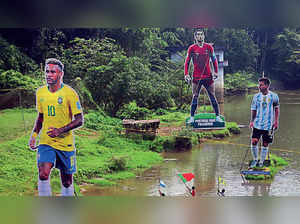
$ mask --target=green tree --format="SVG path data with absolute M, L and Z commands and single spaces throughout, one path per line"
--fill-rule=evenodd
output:
M 44 27 L 38 30 L 38 34 L 35 39 L 34 38 L 33 45 L 31 51 L 32 57 L 35 58 L 38 63 L 40 63 L 44 64 L 45 59 L 51 57 L 58 58 L 60 59 L 62 55 L 65 48 L 65 45 L 67 42 L 66 36 L 62 30 L 56 28 L 52 28 Z
M 299 30 L 286 28 L 280 33 L 275 37 L 275 41 L 271 48 L 272 52 L 273 66 L 271 72 L 272 76 L 282 81 L 289 87 L 298 87 L 300 79 L 300 34 Z
M 257 57 L 259 53 L 259 49 L 253 40 L 247 29 L 220 28 L 218 29 L 208 29 L 207 39 L 211 42 L 216 46 L 224 48 L 225 55 L 225 59 L 229 61 L 229 66 L 225 68 L 228 73 L 234 73 L 240 71 L 255 72 L 257 65 Z
M 117 44 L 115 40 L 108 38 L 100 39 L 88 39 L 76 38 L 70 43 L 72 46 L 64 51 L 63 61 L 65 64 L 66 82 L 73 80 L 77 77 L 81 78 L 91 92 L 93 99 L 108 112 L 114 116 L 123 105 L 135 100 L 139 106 L 146 107 L 150 109 L 160 107 L 164 108 L 171 105 L 171 98 L 169 92 L 169 86 L 167 80 L 163 75 L 151 70 L 151 62 L 148 61 L 141 57 L 128 57 L 123 49 Z
M 0 69 L 5 71 L 10 70 L 14 70 L 19 72 L 23 74 L 26 74 L 32 76 L 32 77 L 37 76 L 38 68 L 37 64 L 29 57 L 27 55 L 20 51 L 20 49 L 14 45 L 9 43 L 9 42 L 0 36 Z
M 24 75 L 17 71 L 13 70 L 8 70 L 1 73 L 0 74 L 0 88 L 7 89 L 17 88 L 21 88 L 26 89 L 32 91 L 38 88 L 41 84 L 41 82 L 34 79 L 29 76 Z

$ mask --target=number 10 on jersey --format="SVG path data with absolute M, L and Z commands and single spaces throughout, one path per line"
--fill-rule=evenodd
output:
M 48 105 L 48 116 L 55 116 L 55 107 L 52 105 Z

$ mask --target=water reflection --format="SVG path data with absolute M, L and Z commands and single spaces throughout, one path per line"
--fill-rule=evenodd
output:
M 246 151 L 249 145 L 251 131 L 247 128 L 243 128 L 240 135 L 228 138 L 223 142 L 207 142 L 195 147 L 191 151 L 182 153 L 164 153 L 162 157 L 169 159 L 159 166 L 153 167 L 137 177 L 132 179 L 121 181 L 118 186 L 107 188 L 92 188 L 85 193 L 87 195 L 130 195 L 139 196 L 143 195 L 154 196 L 159 196 L 158 189 L 158 178 L 162 179 L 166 185 L 165 191 L 167 196 L 171 196 L 190 197 L 185 187 L 177 175 L 178 173 L 189 172 L 193 172 L 195 176 L 193 184 L 196 186 L 196 197 L 216 197 L 218 176 L 221 176 L 226 182 L 226 196 L 300 196 L 300 139 L 298 136 L 300 129 L 298 114 L 300 110 L 300 91 L 289 92 L 289 91 L 279 92 L 280 102 L 280 127 L 275 136 L 274 142 L 270 147 L 270 152 L 289 160 L 289 165 L 283 170 L 276 174 L 272 181 L 257 181 L 247 183 L 243 183 L 239 170 Z M 235 121 L 239 124 L 248 125 L 250 117 L 250 106 L 253 95 L 243 95 L 225 98 L 224 111 L 226 120 L 231 121 Z M 250 152 L 247 158 L 250 159 Z
M 245 190 L 249 192 L 253 191 L 252 192 L 251 196 L 269 196 L 270 189 L 271 185 L 271 183 L 270 181 L 266 182 L 257 181 L 254 181 L 250 182 L 242 182 L 241 186 L 245 187 Z

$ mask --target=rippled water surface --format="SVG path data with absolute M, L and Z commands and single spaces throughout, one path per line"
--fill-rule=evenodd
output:
M 270 148 L 271 152 L 288 160 L 290 164 L 275 175 L 274 179 L 270 181 L 262 181 L 244 182 L 239 174 L 242 160 L 249 146 L 250 136 L 251 132 L 247 127 L 242 129 L 242 134 L 229 138 L 224 141 L 208 142 L 195 147 L 191 151 L 182 153 L 164 153 L 163 155 L 166 161 L 159 166 L 154 167 L 136 178 L 122 181 L 117 187 L 104 188 L 86 187 L 85 195 L 131 195 L 138 196 L 143 195 L 154 196 L 158 196 L 158 179 L 165 181 L 166 187 L 161 189 L 169 196 L 189 196 L 184 185 L 178 177 L 177 173 L 190 172 L 195 174 L 194 182 L 189 184 L 190 187 L 193 183 L 197 190 L 197 196 L 212 197 L 216 197 L 216 192 L 218 188 L 218 177 L 221 176 L 225 181 L 226 196 L 300 196 L 300 121 L 299 117 L 300 107 L 300 91 L 284 91 L 278 92 L 280 100 L 280 125 L 279 129 L 275 134 L 275 139 Z M 227 121 L 235 121 L 239 124 L 248 125 L 250 118 L 250 106 L 253 95 L 244 95 L 242 96 L 232 96 L 225 99 L 224 113 Z M 247 157 L 250 159 L 250 150 Z

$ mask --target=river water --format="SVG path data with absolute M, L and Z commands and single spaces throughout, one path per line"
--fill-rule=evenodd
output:
M 221 141 L 209 141 L 195 147 L 191 151 L 182 153 L 164 153 L 165 162 L 146 171 L 139 177 L 121 181 L 116 187 L 104 188 L 100 188 L 94 187 L 88 188 L 84 195 L 122 195 L 145 196 L 159 196 L 158 189 L 158 182 L 159 178 L 166 184 L 166 188 L 160 188 L 167 196 L 184 196 L 189 197 L 185 187 L 177 175 L 179 173 L 191 172 L 195 174 L 194 180 L 187 184 L 190 186 L 195 185 L 197 193 L 196 196 L 209 197 L 217 197 L 216 193 L 218 188 L 218 177 L 220 177 L 225 181 L 225 185 L 221 184 L 220 189 L 224 187 L 226 191 L 226 196 L 300 196 L 300 139 L 298 136 L 300 131 L 298 114 L 300 110 L 300 91 L 282 91 L 278 93 L 280 100 L 280 124 L 279 129 L 275 134 L 274 142 L 270 147 L 271 153 L 281 156 L 289 161 L 289 165 L 277 173 L 272 181 L 254 181 L 245 183 L 240 176 L 240 172 L 241 164 L 246 152 L 249 148 L 249 144 L 251 131 L 248 127 L 250 116 L 250 106 L 253 94 L 225 97 L 224 112 L 227 121 L 234 121 L 247 127 L 241 129 L 241 134 Z M 248 160 L 251 158 L 250 151 L 248 151 Z

